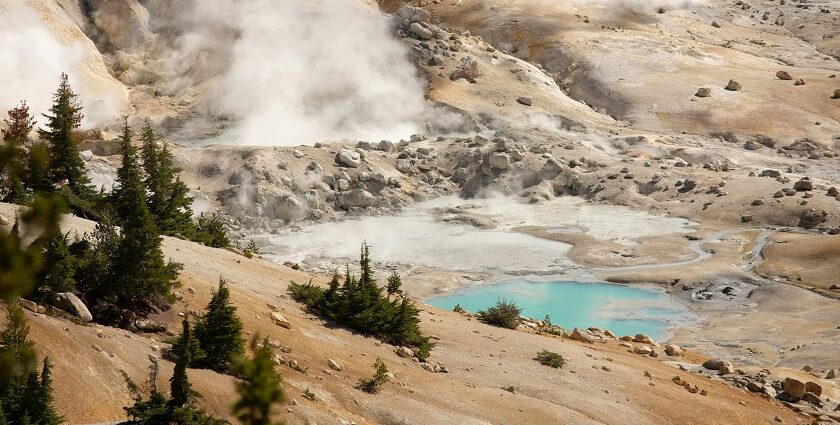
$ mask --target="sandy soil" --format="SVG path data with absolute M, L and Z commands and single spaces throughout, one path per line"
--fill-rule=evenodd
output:
M 777 280 L 811 289 L 827 297 L 840 298 L 840 282 L 837 278 L 840 267 L 835 260 L 840 252 L 840 239 L 836 236 L 795 234 L 787 233 L 774 233 L 772 237 L 772 241 L 764 250 L 765 261 L 755 270 L 760 274 L 773 280 Z

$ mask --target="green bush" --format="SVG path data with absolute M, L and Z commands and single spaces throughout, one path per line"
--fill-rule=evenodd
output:
M 419 359 L 426 360 L 433 345 L 430 339 L 422 334 L 419 327 L 419 309 L 406 297 L 389 298 L 376 283 L 370 264 L 368 247 L 364 244 L 360 264 L 362 272 L 359 279 L 347 272 L 344 278 L 344 283 L 340 284 L 340 276 L 335 275 L 326 290 L 309 283 L 303 285 L 292 282 L 289 286 L 289 291 L 294 299 L 305 304 L 311 311 L 357 331 L 374 335 L 391 344 L 408 346 L 416 349 L 415 353 Z
M 386 364 L 378 357 L 373 365 L 375 372 L 373 377 L 366 379 L 360 379 L 356 387 L 357 389 L 371 394 L 375 394 L 379 392 L 382 386 L 388 379 L 388 369 Z
M 217 214 L 206 216 L 203 214 L 199 216 L 196 231 L 191 240 L 195 242 L 199 242 L 203 243 L 207 246 L 218 248 L 229 247 L 230 241 L 225 232 L 223 223 Z
M 546 350 L 542 350 L 536 355 L 538 356 L 534 358 L 543 365 L 548 366 L 554 368 L 562 368 L 566 361 L 559 353 L 551 352 Z
M 490 325 L 512 329 L 514 329 L 518 326 L 521 309 L 514 303 L 505 299 L 500 299 L 495 306 L 490 307 L 485 310 L 481 310 L 477 313 L 480 321 Z

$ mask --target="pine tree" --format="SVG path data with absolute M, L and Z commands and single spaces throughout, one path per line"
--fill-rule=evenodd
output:
M 40 280 L 41 284 L 45 286 L 54 292 L 69 292 L 75 289 L 76 283 L 74 276 L 76 269 L 76 260 L 70 252 L 67 242 L 67 236 L 59 231 L 55 233 L 53 237 L 46 241 L 46 249 L 44 255 L 44 267 L 41 273 Z
M 230 293 L 225 280 L 220 278 L 218 290 L 214 294 L 206 309 L 205 313 L 195 326 L 195 334 L 206 357 L 200 366 L 221 372 L 227 372 L 236 358 L 244 351 L 244 341 L 242 337 L 242 325 L 236 314 L 236 309 L 230 302 Z
M 172 347 L 173 353 L 177 353 L 186 350 L 189 354 L 190 361 L 187 366 L 190 367 L 201 365 L 205 359 L 206 355 L 201 347 L 200 341 L 195 336 L 185 318 L 184 328 L 182 333 L 174 342 Z
M 234 372 L 243 379 L 237 383 L 237 389 L 240 397 L 234 406 L 234 413 L 243 425 L 265 425 L 272 424 L 271 416 L 274 405 L 283 401 L 285 397 L 281 384 L 281 380 L 275 369 L 267 339 L 263 341 L 262 346 L 257 345 L 258 337 L 254 336 L 250 344 L 251 348 L 254 353 L 252 359 L 242 359 L 235 365 Z
M 13 302 L 8 305 L 7 314 L 7 325 L 0 334 L 0 362 L 2 362 L 3 372 L 2 377 L 17 376 L 31 370 L 35 356 L 34 348 L 34 344 L 28 340 L 29 328 L 27 324 L 24 312 L 19 303 Z
M 79 259 L 78 270 L 76 274 L 77 288 L 82 292 L 94 298 L 104 295 L 108 288 L 106 287 L 111 271 L 112 259 L 119 246 L 121 239 L 114 222 L 113 214 L 106 208 L 100 215 L 100 220 L 96 225 L 92 233 L 86 236 L 85 240 L 88 244 L 84 251 L 75 256 Z
M 182 344 L 174 347 L 175 351 L 176 361 L 173 375 L 170 380 L 170 384 L 171 404 L 178 407 L 186 405 L 189 401 L 192 395 L 191 386 L 188 379 L 187 369 L 191 362 L 191 356 L 189 343 L 192 339 L 189 321 L 185 318 L 182 323 L 183 331 L 181 338 Z
M 0 151 L 0 155 L 7 156 L 8 160 L 4 166 L 0 167 L 0 201 L 17 204 L 23 204 L 28 198 L 25 182 L 27 172 L 28 156 L 24 147 L 29 139 L 29 135 L 33 129 L 35 122 L 30 114 L 28 106 L 24 100 L 20 105 L 8 111 L 9 119 L 4 119 L 7 128 L 2 130 L 4 145 Z
M 202 213 L 198 219 L 198 223 L 196 227 L 196 234 L 193 239 L 194 241 L 203 243 L 208 246 L 218 248 L 226 247 L 230 245 L 230 241 L 225 232 L 223 224 L 218 215 L 214 214 L 210 216 L 206 216 Z
M 56 411 L 53 405 L 53 393 L 51 371 L 51 363 L 48 357 L 44 358 L 40 381 L 36 398 L 37 402 L 36 410 L 32 412 L 38 415 L 36 422 L 40 425 L 57 425 L 65 421 Z
M 145 205 L 146 195 L 146 191 L 142 184 L 142 179 L 140 169 L 137 163 L 137 150 L 132 143 L 132 130 L 128 123 L 127 117 L 125 117 L 123 130 L 120 143 L 122 156 L 122 164 L 118 171 L 114 189 L 111 195 L 113 206 L 118 218 L 122 220 L 130 216 L 138 209 L 140 201 Z
M 181 170 L 174 166 L 174 157 L 165 145 L 159 149 L 157 145 L 157 139 L 148 122 L 141 133 L 143 167 L 146 173 L 145 185 L 150 195 L 148 201 L 150 211 L 154 216 L 161 232 L 168 235 L 179 234 L 191 237 L 195 231 L 195 226 L 192 220 L 193 213 L 191 208 L 192 200 L 188 195 L 189 189 L 180 179 L 178 175 Z
M 393 295 L 402 292 L 401 287 L 402 283 L 401 278 L 397 272 L 393 271 L 391 275 L 388 277 L 387 282 L 386 290 L 389 295 Z
M 49 157 L 50 177 L 52 182 L 60 185 L 66 183 L 72 193 L 81 198 L 87 200 L 93 199 L 96 193 L 90 186 L 90 180 L 86 175 L 85 164 L 79 153 L 76 131 L 81 124 L 82 118 L 82 107 L 77 95 L 71 89 L 67 75 L 62 73 L 59 86 L 53 97 L 53 103 L 49 114 L 43 115 L 47 120 L 45 129 L 39 130 L 42 139 L 47 141 L 49 149 Z
M 164 263 L 161 247 L 161 238 L 146 205 L 146 195 L 136 158 L 136 150 L 131 144 L 131 131 L 126 121 L 122 142 L 123 162 L 118 172 L 117 184 L 113 194 L 113 200 L 122 228 L 122 234 L 111 266 L 111 293 L 120 296 L 124 305 L 147 304 L 166 301 L 171 295 L 170 291 L 176 280 L 180 265 Z

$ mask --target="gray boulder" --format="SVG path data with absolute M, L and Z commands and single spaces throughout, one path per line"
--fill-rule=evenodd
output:
M 504 153 L 491 153 L 488 159 L 490 166 L 494 169 L 501 170 L 505 170 L 509 168 L 511 161 L 509 155 Z
M 50 298 L 50 302 L 56 307 L 74 315 L 85 322 L 89 322 L 93 320 L 93 318 L 88 308 L 77 296 L 72 293 L 66 293 L 59 293 L 53 294 Z
M 335 159 L 336 163 L 342 166 L 352 168 L 358 168 L 361 164 L 361 157 L 359 153 L 353 150 L 342 148 L 337 154 Z
M 375 197 L 370 193 L 362 189 L 355 189 L 348 191 L 339 193 L 337 198 L 340 206 L 346 210 L 353 208 L 365 208 L 371 206 L 375 201 Z

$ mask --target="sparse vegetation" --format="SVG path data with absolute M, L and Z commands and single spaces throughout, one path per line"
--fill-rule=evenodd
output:
M 315 401 L 316 397 L 315 393 L 313 392 L 308 388 L 307 388 L 302 392 L 302 396 L 307 399 L 311 401 Z
M 406 297 L 396 297 L 392 300 L 387 297 L 376 283 L 370 264 L 369 249 L 365 243 L 362 248 L 360 263 L 361 275 L 358 280 L 347 269 L 343 284 L 339 283 L 339 275 L 335 275 L 326 290 L 309 283 L 303 285 L 294 283 L 289 285 L 289 291 L 294 299 L 305 304 L 314 312 L 358 331 L 374 335 L 392 344 L 411 346 L 417 348 L 416 352 L 421 360 L 426 359 L 434 343 L 419 330 L 419 309 Z
M 463 314 L 468 312 L 458 304 L 457 303 L 453 309 L 453 312 L 459 313 Z
M 40 374 L 34 365 L 35 361 L 34 344 L 28 340 L 29 329 L 22 309 L 17 302 L 8 305 L 6 327 L 0 334 L 0 364 L 3 373 L 0 382 L 0 420 L 10 424 L 54 425 L 62 423 L 63 419 L 52 406 L 53 398 L 51 371 L 51 364 L 48 358 L 44 359 Z
M 223 425 L 229 422 L 214 418 L 192 404 L 191 400 L 196 396 L 191 390 L 185 371 L 185 358 L 179 358 L 175 373 L 170 381 L 171 385 L 170 391 L 173 395 L 171 399 L 167 399 L 165 395 L 158 390 L 156 385 L 159 366 L 157 362 L 151 362 L 150 367 L 149 385 L 150 389 L 149 399 L 145 398 L 131 378 L 123 370 L 122 375 L 131 394 L 134 404 L 124 408 L 127 414 L 135 423 L 145 425 L 168 425 L 173 424 L 194 425 Z
M 236 314 L 236 308 L 230 303 L 230 292 L 224 279 L 220 279 L 218 287 L 208 305 L 204 314 L 195 325 L 195 337 L 203 353 L 203 357 L 196 358 L 192 363 L 195 367 L 207 368 L 226 374 L 237 358 L 243 354 L 245 341 L 242 336 L 242 324 Z
M 389 296 L 402 293 L 401 286 L 402 285 L 401 278 L 397 272 L 394 270 L 387 280 L 386 291 Z
M 534 359 L 543 365 L 548 366 L 554 368 L 562 368 L 566 361 L 564 357 L 557 353 L 545 350 L 541 350 Z
M 198 219 L 195 236 L 191 240 L 202 243 L 209 247 L 222 248 L 230 246 L 230 241 L 224 230 L 224 225 L 217 214 L 207 215 L 201 214 Z
M 364 379 L 360 379 L 356 387 L 357 389 L 371 394 L 375 394 L 379 392 L 383 384 L 388 381 L 388 370 L 387 366 L 381 358 L 377 358 L 373 366 L 375 373 L 371 378 Z
M 256 244 L 254 240 L 252 239 L 247 246 L 243 250 L 243 255 L 247 258 L 251 259 L 255 255 L 259 255 L 260 253 L 259 249 Z
M 518 326 L 521 309 L 514 303 L 505 299 L 499 299 L 495 306 L 490 307 L 485 310 L 481 310 L 476 314 L 481 322 L 495 326 L 514 329 Z
M 242 358 L 234 365 L 233 372 L 242 379 L 237 384 L 237 388 L 240 398 L 233 407 L 233 412 L 243 425 L 265 425 L 272 424 L 272 411 L 275 405 L 285 400 L 285 396 L 279 375 L 275 371 L 271 350 L 266 339 L 259 345 L 257 335 L 251 340 L 250 347 L 254 354 L 252 359 Z

